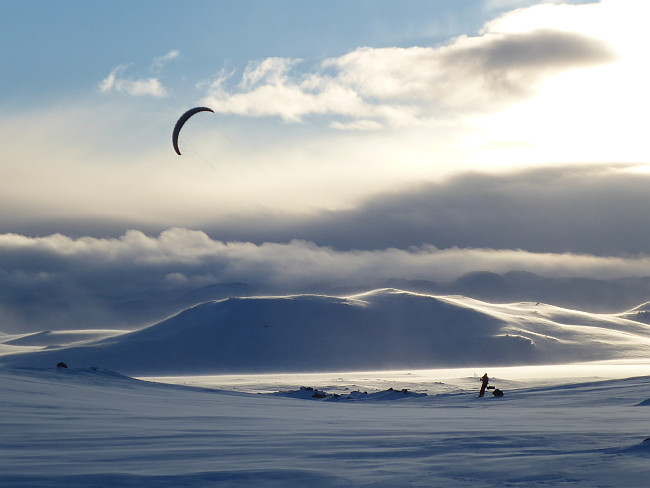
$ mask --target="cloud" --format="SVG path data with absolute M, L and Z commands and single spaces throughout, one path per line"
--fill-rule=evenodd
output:
M 209 117 L 198 121 L 185 133 L 188 149 L 179 165 L 168 138 L 179 111 L 163 103 L 109 99 L 78 101 L 16 114 L 5 113 L 0 121 L 3 144 L 0 223 L 3 230 L 35 235 L 60 231 L 73 235 L 117 236 L 132 227 L 154 234 L 172 226 L 199 227 L 218 239 L 285 242 L 298 238 L 343 249 L 367 249 L 428 244 L 443 247 L 519 248 L 539 252 L 581 252 L 606 255 L 642 251 L 647 221 L 633 205 L 633 197 L 644 202 L 644 193 L 630 175 L 615 174 L 620 198 L 608 193 L 609 206 L 599 206 L 596 198 L 574 195 L 559 176 L 545 189 L 535 185 L 531 194 L 511 182 L 485 175 L 463 176 L 441 183 L 448 175 L 471 167 L 491 169 L 563 161 L 647 161 L 648 149 L 644 141 L 645 79 L 625 76 L 625 84 L 613 84 L 603 92 L 600 77 L 583 79 L 570 90 L 565 90 L 566 72 L 557 79 L 556 91 L 566 95 L 548 113 L 508 113 L 507 122 L 490 120 L 490 137 L 471 141 L 479 131 L 467 120 L 456 123 L 444 116 L 415 131 L 412 126 L 423 122 L 437 104 L 452 103 L 452 95 L 439 102 L 420 80 L 435 79 L 425 60 L 457 66 L 470 81 L 450 85 L 462 103 L 485 92 L 459 97 L 472 83 L 487 84 L 486 92 L 502 90 L 501 72 L 513 72 L 514 81 L 534 78 L 540 73 L 603 61 L 612 53 L 595 32 L 552 29 L 552 19 L 522 27 L 523 8 L 488 30 L 480 36 L 459 39 L 439 47 L 358 49 L 315 66 L 308 60 L 271 58 L 250 64 L 241 78 L 224 72 L 211 89 L 223 94 L 223 109 L 253 114 L 283 113 L 287 120 L 300 120 L 315 112 L 332 130 L 322 130 L 318 123 L 301 127 Z M 597 194 L 607 193 L 605 177 L 594 183 L 597 172 L 581 172 L 576 188 L 592 183 Z M 106 90 L 116 90 L 117 81 L 130 75 L 125 66 L 106 82 Z M 613 217 L 611 222 L 601 223 L 595 209 Z M 342 85 L 353 100 L 334 94 Z M 409 130 L 380 130 L 390 123 Z M 580 95 L 594 90 L 602 93 L 582 99 Z M 418 181 L 440 182 L 415 187 Z M 539 105 L 551 107 L 547 96 Z M 631 211 L 638 224 L 628 222 Z M 503 98 L 516 97 L 506 89 Z M 578 14 L 587 5 L 574 6 Z M 565 54 L 561 46 L 573 45 Z M 536 178 L 533 172 L 520 179 Z M 572 229 L 569 216 L 578 222 Z M 598 228 L 609 229 L 601 237 Z
M 103 80 L 99 84 L 99 88 L 102 93 L 108 93 L 114 91 L 120 93 L 126 93 L 133 96 L 152 96 L 160 98 L 168 96 L 168 93 L 161 83 L 159 79 L 151 77 L 152 78 L 133 79 L 120 77 L 127 67 L 123 65 L 117 67 Z
M 406 249 L 412 246 L 431 245 L 442 248 L 520 249 L 536 253 L 569 253 L 608 256 L 622 256 L 649 253 L 650 231 L 650 195 L 647 190 L 650 179 L 643 166 L 617 165 L 612 166 L 588 165 L 537 168 L 499 174 L 473 172 L 460 174 L 440 183 L 422 183 L 393 192 L 377 194 L 352 208 L 318 213 L 303 219 L 297 217 L 253 219 L 215 225 L 205 224 L 202 228 L 210 233 L 224 238 L 256 241 L 267 240 L 282 242 L 297 238 L 344 250 L 399 248 Z
M 518 8 L 522 6 L 522 0 L 486 0 L 484 3 L 484 7 L 487 11 L 491 11 L 507 9 L 513 9 Z
M 227 86 L 224 76 L 215 80 L 203 101 L 218 112 L 252 116 L 278 116 L 287 121 L 298 122 L 308 115 L 323 114 L 348 117 L 395 126 L 417 125 L 443 113 L 476 114 L 509 105 L 533 97 L 544 81 L 566 71 L 610 63 L 617 59 L 613 49 L 602 40 L 579 33 L 541 27 L 528 32 L 488 32 L 476 37 L 463 36 L 441 47 L 377 48 L 364 47 L 336 58 L 326 59 L 314 69 L 299 70 L 301 60 L 282 58 L 270 58 L 249 65 L 236 86 Z
M 49 280 L 63 278 L 79 280 L 79 284 L 104 292 L 138 288 L 160 288 L 173 281 L 202 285 L 209 281 L 242 281 L 287 289 L 298 289 L 324 282 L 361 284 L 385 277 L 451 279 L 477 269 L 503 272 L 515 269 L 526 269 L 539 273 L 590 276 L 636 276 L 650 273 L 650 258 L 599 257 L 573 254 L 533 253 L 521 250 L 467 249 L 458 248 L 440 249 L 430 245 L 401 249 L 355 250 L 341 251 L 298 239 L 287 243 L 224 242 L 212 239 L 203 232 L 174 227 L 153 238 L 139 231 L 129 231 L 118 238 L 72 238 L 59 234 L 36 238 L 13 234 L 0 234 L 0 258 L 5 279 L 12 276 L 25 282 L 38 283 Z M 111 280 L 119 278 L 120 284 Z
M 163 85 L 159 78 L 155 77 L 147 77 L 134 79 L 123 76 L 123 73 L 128 69 L 129 65 L 119 65 L 111 71 L 112 72 L 98 84 L 99 88 L 102 93 L 116 92 L 121 93 L 126 93 L 132 96 L 152 96 L 158 98 L 168 97 L 168 91 Z M 180 53 L 178 50 L 174 49 L 161 56 L 155 57 L 149 68 L 150 71 L 158 72 L 163 68 L 166 63 L 179 57 Z
M 340 84 L 332 82 L 318 76 L 314 76 L 303 79 L 296 79 L 290 74 L 290 69 L 298 64 L 300 60 L 281 58 L 269 58 L 257 63 L 249 64 L 236 88 L 239 92 L 228 92 L 225 87 L 225 81 L 231 75 L 222 75 L 212 83 L 204 102 L 217 112 L 254 116 L 267 116 L 276 115 L 287 121 L 298 122 L 306 115 L 333 112 L 340 114 L 351 115 L 360 110 L 361 101 L 354 91 Z
M 279 58 L 275 57 L 273 58 L 268 58 L 258 63 L 249 63 L 242 77 L 240 85 L 243 89 L 248 89 L 260 84 L 263 82 L 267 84 L 280 84 L 285 83 L 287 79 L 287 75 L 291 68 L 300 63 L 301 59 Z
M 3 330 L 27 328 L 77 328 L 89 325 L 117 327 L 159 319 L 173 312 L 184 303 L 179 297 L 197 288 L 216 283 L 247 283 L 260 293 L 276 294 L 370 287 L 388 278 L 446 281 L 472 271 L 483 270 L 501 273 L 514 270 L 526 270 L 545 276 L 607 278 L 650 275 L 650 257 L 643 255 L 622 257 L 567 253 L 537 253 L 514 249 L 458 248 L 440 249 L 429 244 L 406 249 L 339 250 L 302 240 L 280 243 L 225 242 L 213 239 L 203 232 L 174 227 L 154 236 L 131 230 L 118 238 L 72 238 L 59 234 L 36 238 L 15 234 L 0 234 L 0 318 Z
M 498 173 L 464 172 L 439 180 L 395 183 L 390 191 L 384 189 L 346 200 L 346 206 L 320 208 L 313 204 L 320 187 L 302 187 L 298 182 L 300 165 L 272 167 L 270 173 L 252 169 L 243 163 L 231 166 L 242 173 L 229 174 L 223 161 L 215 169 L 189 160 L 180 167 L 174 159 L 167 166 L 163 153 L 156 153 L 150 165 L 137 164 L 125 153 L 127 163 L 116 170 L 109 159 L 104 170 L 95 157 L 92 164 L 64 164 L 69 157 L 85 161 L 91 156 L 76 153 L 77 145 L 62 151 L 62 161 L 51 159 L 52 164 L 39 170 L 17 153 L 15 165 L 5 171 L 6 180 L 1 200 L 6 212 L 0 215 L 0 224 L 5 231 L 39 236 L 59 231 L 71 236 L 117 236 L 132 228 L 155 234 L 173 226 L 191 226 L 223 241 L 266 242 L 284 243 L 298 239 L 341 250 L 367 250 L 432 245 L 440 249 L 452 248 L 519 249 L 537 253 L 567 253 L 613 256 L 650 254 L 650 194 L 647 190 L 650 178 L 645 165 L 570 165 L 531 168 Z M 319 178 L 331 177 L 331 172 L 350 172 L 358 170 L 344 159 L 340 168 L 331 169 L 334 163 L 323 162 Z M 325 186 L 340 202 L 345 196 L 345 180 L 332 180 Z M 374 176 L 371 168 L 355 174 L 354 191 Z M 69 189 L 69 176 L 73 174 L 76 182 L 88 182 Z M 44 134 L 55 119 L 35 128 Z M 276 198 L 288 198 L 286 206 L 274 205 Z M 19 188 L 18 181 L 29 183 L 29 191 Z M 273 177 L 290 180 L 284 186 Z M 383 171 L 381 165 L 374 165 L 375 173 Z M 84 126 L 85 117 L 73 125 Z M 366 131 L 355 137 L 366 137 Z
M 496 34 L 487 35 L 479 42 L 474 38 L 460 38 L 452 49 L 441 56 L 441 62 L 444 71 L 454 73 L 452 81 L 455 85 L 460 79 L 472 81 L 461 83 L 459 89 L 444 87 L 448 94 L 447 99 L 452 100 L 454 105 L 463 106 L 469 102 L 482 107 L 492 107 L 491 99 L 507 103 L 520 98 L 528 98 L 536 92 L 541 82 L 554 75 L 567 70 L 610 63 L 618 59 L 612 49 L 604 42 L 581 34 L 547 29 L 542 29 L 524 33 Z M 443 86 L 442 82 L 437 84 Z
M 638 38 L 649 8 L 644 1 L 604 1 L 571 5 L 554 1 L 510 11 L 486 23 L 478 35 L 459 37 L 437 46 L 361 47 L 341 55 L 318 61 L 310 59 L 270 58 L 251 63 L 243 73 L 232 71 L 214 81 L 201 102 L 220 112 L 248 117 L 278 117 L 284 121 L 346 133 L 383 136 L 374 146 L 394 143 L 392 148 L 376 152 L 373 156 L 403 162 L 404 169 L 425 168 L 427 156 L 433 169 L 466 168 L 477 162 L 499 168 L 575 161 L 581 163 L 621 161 L 644 162 L 649 159 L 643 131 L 647 103 L 648 70 L 644 69 L 645 44 Z M 340 158 L 364 162 L 364 156 L 344 154 Z M 423 136 L 419 141 L 406 139 L 418 129 Z M 326 137 L 334 137 L 330 131 L 323 131 Z M 534 2 L 518 2 L 521 7 Z
M 151 69 L 154 71 L 158 71 L 162 69 L 169 61 L 176 59 L 180 56 L 180 51 L 174 49 L 161 56 L 155 57 L 151 65 Z
M 372 120 L 367 120 L 361 119 L 346 123 L 338 121 L 335 121 L 330 124 L 330 128 L 341 130 L 358 130 L 362 131 L 369 130 L 377 130 L 382 129 L 382 125 L 376 121 Z

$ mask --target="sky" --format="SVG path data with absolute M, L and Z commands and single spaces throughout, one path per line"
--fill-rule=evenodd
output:
M 255 281 L 255 275 L 292 283 L 380 278 L 451 279 L 471 270 L 526 270 L 549 276 L 650 276 L 648 197 L 650 151 L 644 137 L 649 106 L 645 19 L 650 7 L 644 0 L 560 1 L 509 0 L 425 1 L 238 2 L 26 1 L 0 3 L 3 77 L 0 108 L 0 287 L 35 294 L 43 285 L 83 288 L 78 271 L 117 293 L 129 293 L 125 270 L 137 268 L 140 276 L 133 292 L 144 293 L 153 282 L 188 287 L 231 281 Z M 208 106 L 215 112 L 197 114 L 182 130 L 178 157 L 171 146 L 171 131 L 179 115 L 192 106 Z M 13 322 L 6 307 L 0 307 L 0 321 Z

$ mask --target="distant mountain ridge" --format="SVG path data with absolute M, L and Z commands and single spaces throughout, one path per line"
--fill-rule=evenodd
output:
M 317 295 L 235 298 L 205 302 L 187 309 L 155 325 L 95 342 L 50 350 L 0 357 L 0 363 L 15 366 L 51 366 L 62 360 L 73 367 L 96 366 L 135 375 L 218 373 L 337 371 L 555 363 L 610 359 L 647 357 L 650 344 L 650 327 L 624 315 L 602 315 L 570 310 L 535 302 L 492 304 L 461 296 L 434 296 L 393 289 L 380 289 L 345 297 Z

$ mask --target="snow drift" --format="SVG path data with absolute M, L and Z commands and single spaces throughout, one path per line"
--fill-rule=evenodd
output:
M 607 315 L 573 311 L 539 303 L 492 304 L 458 296 L 432 296 L 391 289 L 383 289 L 348 297 L 309 295 L 237 298 L 201 303 L 150 327 L 96 341 L 22 354 L 5 355 L 0 362 L 5 364 L 36 367 L 51 366 L 62 360 L 72 367 L 96 366 L 131 374 L 262 372 L 341 371 L 471 366 L 559 363 L 647 357 L 650 343 L 650 326 L 634 320 L 636 314 Z
M 122 488 L 217 487 L 408 487 L 423 486 L 491 488 L 532 486 L 626 488 L 648 486 L 650 449 L 648 419 L 647 405 L 650 377 L 509 389 L 504 399 L 476 398 L 476 390 L 428 396 L 395 392 L 362 395 L 369 398 L 335 401 L 309 401 L 290 396 L 248 394 L 143 382 L 98 369 L 58 370 L 52 367 L 43 370 L 0 368 L 0 433 L 0 486 L 16 488 L 50 487 L 58 488 L 117 487 Z

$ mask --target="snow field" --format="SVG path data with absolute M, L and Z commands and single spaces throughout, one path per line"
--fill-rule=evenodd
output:
M 594 314 L 535 303 L 491 304 L 464 297 L 422 295 L 388 288 L 348 297 L 298 296 L 237 298 L 201 303 L 159 323 L 135 331 L 93 330 L 0 334 L 0 488 L 193 487 L 537 487 L 550 486 L 635 488 L 646 486 L 650 470 L 650 388 L 650 328 L 636 309 L 623 314 Z M 506 396 L 477 398 L 478 377 L 486 372 Z M 342 396 L 315 399 L 305 385 Z M 112 371 L 160 382 L 142 381 Z M 348 395 L 355 388 L 369 393 Z M 69 368 L 54 368 L 62 360 Z M 402 394 L 403 387 L 417 394 Z
M 650 377 L 511 390 L 503 398 L 476 398 L 474 393 L 460 393 L 372 402 L 328 402 L 255 394 L 237 393 L 144 382 L 99 370 L 0 369 L 0 410 L 0 487 L 218 486 L 446 486 L 563 486 L 644 487 L 650 472 L 650 443 L 641 442 L 650 435 L 650 407 L 639 405 L 650 397 Z

